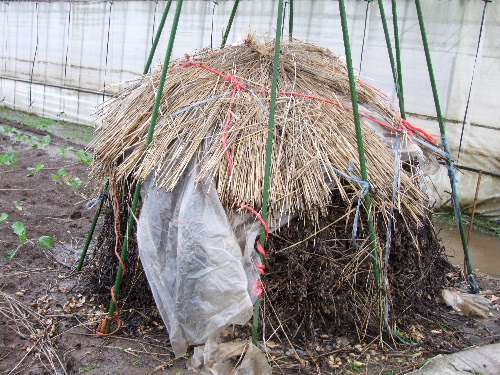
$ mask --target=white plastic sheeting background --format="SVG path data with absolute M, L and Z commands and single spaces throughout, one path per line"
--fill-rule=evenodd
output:
M 93 122 L 91 115 L 106 96 L 98 91 L 141 74 L 166 1 L 55 1 L 51 2 L 1 1 L 0 6 L 0 101 L 5 105 L 44 116 L 86 124 Z M 473 69 L 484 2 L 473 1 L 436 0 L 422 4 L 443 113 L 446 119 L 450 145 L 456 158 Z M 500 171 L 500 90 L 500 47 L 498 43 L 500 7 L 493 1 L 488 6 L 475 72 L 474 81 L 459 163 L 491 171 Z M 437 122 L 424 116 L 434 116 L 435 112 L 414 3 L 406 0 L 398 0 L 406 110 L 410 113 L 410 120 L 438 135 Z M 386 92 L 393 91 L 392 77 L 377 3 L 347 0 L 349 27 L 355 67 L 359 68 L 364 79 Z M 217 5 L 210 1 L 185 1 L 173 54 L 174 58 L 207 45 L 219 46 L 234 1 L 219 1 Z M 294 34 L 296 38 L 326 46 L 339 56 L 344 54 L 337 2 L 322 0 L 295 1 Z M 250 28 L 259 35 L 273 35 L 277 2 L 261 0 L 240 1 L 229 43 L 236 42 L 246 35 Z M 486 176 L 481 185 L 479 211 L 493 218 L 500 218 L 500 178 Z M 477 174 L 466 172 L 461 177 L 459 187 L 463 208 L 470 208 L 474 193 Z M 437 190 L 435 197 L 439 205 L 448 199 L 447 171 L 443 168 L 433 180 Z M 154 63 L 162 62 L 176 5 L 174 1 Z M 368 15 L 362 62 L 361 57 L 367 5 Z M 390 26 L 390 3 L 385 1 Z M 108 93 L 116 92 L 117 86 L 106 89 Z

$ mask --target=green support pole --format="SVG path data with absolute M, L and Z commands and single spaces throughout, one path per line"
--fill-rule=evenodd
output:
M 455 179 L 454 164 L 451 156 L 451 152 L 446 135 L 446 131 L 441 111 L 437 89 L 432 64 L 425 28 L 420 1 L 421 0 L 415 0 L 415 1 L 421 34 L 432 90 L 441 136 L 444 151 L 447 155 L 446 160 L 454 204 L 455 217 L 460 234 L 464 255 L 466 265 L 467 277 L 473 293 L 479 293 L 479 288 L 474 277 L 470 255 L 464 228 L 461 218 L 461 213 L 458 201 L 458 192 Z
M 388 28 L 386 16 L 384 7 L 383 0 L 378 0 L 379 10 L 384 32 L 390 63 L 393 77 L 394 84 L 397 86 L 398 82 L 397 70 L 394 56 L 392 48 L 392 45 Z M 399 93 L 398 98 L 399 100 Z M 399 92 L 399 90 L 396 91 Z
M 229 33 L 231 29 L 234 18 L 239 4 L 239 0 L 235 0 L 227 27 L 223 36 L 222 44 L 221 45 L 221 49 L 225 47 Z
M 101 194 L 100 201 L 99 201 L 97 209 L 92 222 L 91 227 L 87 236 L 85 244 L 80 257 L 78 265 L 76 269 L 77 272 L 80 272 L 82 268 L 83 264 L 85 258 L 92 238 L 98 219 L 100 215 L 104 200 L 104 197 L 102 192 Z M 103 189 L 103 192 L 107 190 L 108 184 L 107 180 Z
M 350 47 L 346 13 L 344 0 L 339 0 L 339 6 L 344 44 L 348 71 L 352 105 L 355 126 L 358 151 L 361 175 L 362 180 L 368 183 L 368 179 L 365 154 L 364 149 L 363 136 L 359 114 L 358 103 L 355 80 Z M 369 191 L 365 197 L 365 206 L 367 213 L 367 224 L 368 228 L 372 262 L 374 271 L 375 283 L 378 293 L 382 294 L 382 288 L 380 266 L 375 232 L 373 220 L 373 214 L 371 208 L 371 199 Z M 380 311 L 382 324 L 385 326 L 388 319 L 385 309 L 381 307 Z
M 164 86 L 169 66 L 171 56 L 179 21 L 183 0 L 178 0 L 171 33 L 165 57 L 161 76 L 158 88 L 150 126 L 147 136 L 143 159 L 147 149 L 152 141 L 160 106 Z M 123 243 L 121 256 L 123 262 L 125 264 L 128 250 L 128 241 L 132 233 L 135 219 L 135 215 L 140 197 L 140 195 L 142 184 L 138 181 L 135 191 L 133 201 L 128 220 L 126 232 Z M 123 272 L 121 261 L 118 266 L 114 287 L 114 294 L 116 299 L 118 299 L 120 290 Z M 108 315 L 108 317 L 112 317 L 116 310 L 116 306 L 113 300 L 111 300 Z M 105 332 L 109 334 L 109 321 Z
M 161 36 L 168 13 L 171 6 L 172 0 L 169 0 L 164 10 L 163 15 L 161 20 L 153 43 L 150 52 L 149 56 L 142 74 L 147 74 L 152 62 L 160 37 Z M 103 197 L 94 216 L 92 224 L 86 239 L 86 242 L 82 251 L 76 271 L 78 272 L 81 271 L 82 266 L 88 250 L 92 237 L 94 233 L 97 222 L 100 215 L 103 202 L 104 198 Z M 107 191 L 109 184 L 107 180 L 103 188 L 103 191 Z
M 289 0 L 289 40 L 291 41 L 293 37 L 293 28 L 294 10 L 294 0 Z
M 392 0 L 393 25 L 394 35 L 394 40 L 396 56 L 396 63 L 397 91 L 401 116 L 404 120 L 406 117 L 404 102 L 403 87 L 402 71 L 401 56 L 399 34 L 397 8 L 396 0 Z
M 169 0 L 165 8 L 154 40 L 144 69 L 143 74 L 147 74 L 150 67 L 159 41 L 165 24 L 166 19 L 170 9 L 173 0 Z
M 356 134 L 360 167 L 361 177 L 365 182 L 368 182 L 368 177 L 367 172 L 362 130 L 359 114 L 358 103 L 352 60 L 347 24 L 347 19 L 344 0 L 339 0 L 339 6 L 346 58 L 348 71 L 352 105 Z M 376 238 L 374 228 L 371 207 L 371 200 L 369 192 L 365 197 L 365 203 L 368 219 L 368 227 L 371 251 L 376 283 L 378 288 L 380 285 L 380 267 L 378 257 Z
M 273 146 L 275 123 L 275 116 L 278 86 L 279 68 L 282 24 L 283 16 L 284 0 L 279 0 L 277 20 L 274 58 L 271 94 L 271 99 L 269 117 L 268 136 L 267 140 L 266 155 L 265 171 L 263 188 L 262 219 L 267 223 L 268 217 L 269 194 Z M 257 346 L 258 340 L 258 331 L 260 312 L 261 297 L 258 297 L 254 305 L 253 327 L 252 334 L 252 343 Z M 260 244 L 265 247 L 266 240 L 264 227 L 260 234 Z M 261 254 L 261 260 L 264 265 L 264 259 Z

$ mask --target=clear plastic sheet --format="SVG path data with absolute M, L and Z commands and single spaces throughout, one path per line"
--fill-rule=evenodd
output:
M 247 226 L 244 213 L 234 213 L 235 229 L 231 224 L 219 199 L 215 188 L 195 185 L 196 169 L 190 168 L 193 172 L 184 176 L 172 192 L 154 187 L 152 175 L 146 180 L 141 192 L 143 204 L 138 222 L 137 237 L 141 260 L 158 308 L 168 330 L 172 347 L 177 357 L 184 355 L 188 345 L 201 345 L 211 338 L 216 338 L 223 329 L 232 324 L 244 324 L 251 318 L 253 310 L 250 290 L 257 277 L 253 267 L 255 255 L 254 242 L 260 228 L 252 217 Z
M 193 355 L 188 361 L 187 365 L 188 369 L 199 372 L 204 375 L 271 375 L 272 369 L 267 360 L 266 356 L 255 346 L 249 341 L 235 341 L 219 344 L 210 340 L 204 346 L 196 347 Z

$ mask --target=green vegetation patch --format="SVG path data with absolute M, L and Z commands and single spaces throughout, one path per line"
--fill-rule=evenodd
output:
M 474 229 L 484 233 L 500 236 L 500 223 L 498 222 L 489 220 L 481 217 L 475 216 L 474 221 Z M 453 212 L 440 212 L 438 213 L 434 213 L 433 218 L 434 221 L 444 223 L 451 226 L 456 226 L 455 216 Z M 471 215 L 466 214 L 462 214 L 462 222 L 467 228 L 470 224 L 471 220 Z
M 19 122 L 27 126 L 38 129 L 50 132 L 60 136 L 60 137 L 67 138 L 82 144 L 87 144 L 94 139 L 93 127 L 83 125 L 49 118 L 42 117 L 32 114 L 8 108 L 3 105 L 0 109 L 0 118 Z

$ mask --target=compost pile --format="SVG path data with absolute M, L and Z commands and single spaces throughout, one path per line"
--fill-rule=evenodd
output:
M 419 178 L 428 153 L 413 145 L 412 139 L 423 136 L 402 119 L 385 95 L 358 79 L 357 90 L 362 116 L 363 135 L 377 251 L 373 257 L 363 202 L 367 184 L 361 184 L 356 134 L 350 102 L 349 83 L 345 64 L 328 50 L 308 43 L 292 41 L 282 45 L 281 51 L 269 196 L 269 226 L 275 229 L 267 243 L 267 267 L 264 279 L 264 334 L 267 338 L 319 344 L 323 336 L 353 334 L 362 337 L 378 337 L 389 324 L 403 331 L 419 316 L 425 316 L 432 307 L 436 290 L 442 285 L 449 266 L 434 233 L 427 206 L 427 199 L 420 186 Z M 156 70 L 132 82 L 118 95 L 102 107 L 102 124 L 98 127 L 92 177 L 98 181 L 109 180 L 105 221 L 92 262 L 90 281 L 104 304 L 108 301 L 117 263 L 114 253 L 122 244 L 132 194 L 136 183 L 152 178 L 157 187 L 172 191 L 183 177 L 194 173 L 193 160 L 196 166 L 196 185 L 215 190 L 229 217 L 248 208 L 260 212 L 262 203 L 273 64 L 274 43 L 261 43 L 250 35 L 244 43 L 219 50 L 204 50 L 171 62 L 162 95 L 158 118 L 150 144 L 145 151 L 161 70 Z M 141 316 L 158 317 L 148 312 L 153 302 L 139 259 L 136 245 L 132 240 L 122 290 L 127 309 L 141 309 Z M 380 271 L 374 270 L 375 263 L 380 264 Z M 384 313 L 388 320 L 384 326 L 382 317 Z

